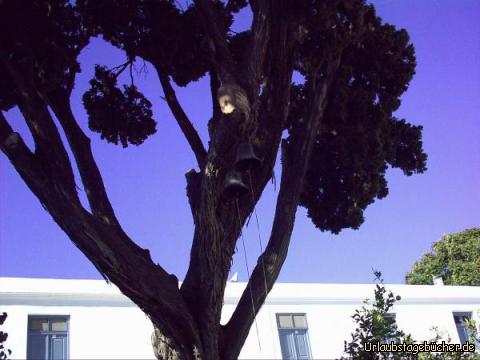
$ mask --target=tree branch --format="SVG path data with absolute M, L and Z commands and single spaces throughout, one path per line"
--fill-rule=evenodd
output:
M 200 9 L 204 19 L 204 26 L 210 39 L 213 44 L 212 53 L 213 66 L 215 69 L 217 74 L 223 82 L 235 82 L 233 74 L 234 62 L 228 47 L 225 35 L 221 30 L 220 25 L 222 22 L 215 13 L 215 10 L 210 0 L 195 0 L 194 2 Z
M 1 113 L 0 120 L 0 148 L 8 157 L 25 182 L 60 227 L 93 264 L 105 278 L 112 281 L 150 317 L 155 326 L 171 339 L 182 358 L 191 359 L 194 345 L 200 344 L 197 326 L 182 298 L 178 286 L 178 280 L 152 261 L 148 251 L 141 248 L 132 241 L 116 223 L 93 215 L 83 208 L 76 193 L 73 178 L 73 174 L 66 150 L 46 104 L 47 99 L 41 98 L 31 78 L 16 71 L 9 71 L 13 76 L 20 99 L 19 106 L 25 117 L 36 144 L 35 155 L 28 149 L 19 135 L 13 131 Z M 77 154 L 87 148 L 73 117 L 68 119 L 67 109 L 58 104 L 56 110 L 74 151 L 79 159 L 79 167 L 83 173 L 83 177 L 95 194 L 90 194 L 89 199 L 94 205 L 92 207 L 109 216 L 115 216 L 105 206 L 106 194 L 104 199 L 92 199 L 96 195 L 104 196 L 102 183 L 94 184 L 96 174 L 91 174 L 97 170 L 90 153 Z
M 264 70 L 266 58 L 269 49 L 268 44 L 270 40 L 271 16 L 277 9 L 272 9 L 276 4 L 278 8 L 278 3 L 274 2 L 271 6 L 269 0 L 259 0 L 251 4 L 253 15 L 251 44 L 250 55 L 246 63 L 247 68 L 246 71 L 247 75 L 246 78 L 250 81 L 249 88 L 251 98 L 257 100 L 258 98 L 258 88 L 264 74 Z
M 178 280 L 152 261 L 148 252 L 137 245 L 117 226 L 102 221 L 84 210 L 78 202 L 66 201 L 62 184 L 52 183 L 35 156 L 26 146 L 18 133 L 14 132 L 0 111 L 0 149 L 5 153 L 28 186 L 52 216 L 54 220 L 73 242 L 87 257 L 105 278 L 115 283 L 121 291 L 149 315 L 153 323 L 176 344 L 191 344 L 191 348 L 177 347 L 187 360 L 191 358 L 193 346 L 200 343 L 195 322 L 185 304 L 178 288 Z
M 327 104 L 328 87 L 338 67 L 339 60 L 333 60 L 328 70 L 329 74 L 316 89 L 308 119 L 302 123 L 299 122 L 293 131 L 290 143 L 283 142 L 282 155 L 284 162 L 282 170 L 281 182 L 271 234 L 268 244 L 264 252 L 259 258 L 246 287 L 230 320 L 224 327 L 224 359 L 232 359 L 237 357 L 246 338 L 256 315 L 252 309 L 251 297 L 253 297 L 253 306 L 257 313 L 266 298 L 267 294 L 272 288 L 279 274 L 287 254 L 296 213 L 305 176 L 314 142 L 318 132 L 325 108 Z M 264 285 L 267 284 L 267 292 Z
M 74 156 L 92 213 L 108 223 L 120 226 L 108 197 L 101 174 L 94 159 L 90 144 L 90 139 L 87 137 L 78 124 L 71 110 L 68 93 L 63 93 L 60 89 L 52 93 L 48 94 L 48 102 L 59 121 L 65 133 L 68 142 Z
M 156 69 L 165 95 L 166 101 L 176 120 L 189 144 L 195 156 L 200 169 L 203 169 L 205 165 L 207 153 L 203 144 L 196 130 L 184 111 L 177 99 L 176 94 L 172 86 L 168 75 L 156 66 Z
M 20 175 L 28 185 L 32 192 L 38 193 L 40 189 L 47 180 L 47 178 L 40 165 L 33 154 L 26 145 L 20 135 L 12 130 L 2 112 L 0 110 L 0 148 L 5 154 Z
M 162 268 L 152 262 L 148 251 L 142 249 L 131 240 L 119 229 L 99 220 L 82 209 L 64 202 L 51 201 L 46 205 L 54 219 L 76 245 L 105 277 L 117 285 L 119 289 L 143 310 L 157 327 L 171 340 L 178 352 L 187 359 L 191 358 L 186 354 L 191 354 L 194 345 L 199 343 L 196 325 L 179 292 L 177 278 L 169 274 Z
M 21 71 L 7 61 L 2 54 L 0 57 L 0 62 L 4 67 L 15 86 L 19 99 L 18 106 L 24 116 L 35 143 L 35 156 L 51 179 L 59 185 L 61 184 L 64 195 L 68 197 L 69 200 L 80 203 L 76 189 L 72 167 L 67 153 L 63 145 L 59 132 L 49 112 L 45 101 L 41 98 L 36 90 L 33 80 L 25 76 L 25 71 Z

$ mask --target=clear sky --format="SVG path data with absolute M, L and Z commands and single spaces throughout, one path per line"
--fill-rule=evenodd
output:
M 389 170 L 387 178 L 390 190 L 388 197 L 371 205 L 366 212 L 366 221 L 358 231 L 348 230 L 336 235 L 317 231 L 307 217 L 303 209 L 299 209 L 288 257 L 278 281 L 289 282 L 365 283 L 373 281 L 372 268 L 381 270 L 388 283 L 401 283 L 414 262 L 443 234 L 480 225 L 480 21 L 480 0 L 376 0 L 377 12 L 385 21 L 407 29 L 415 46 L 418 64 L 415 76 L 397 114 L 412 123 L 424 125 L 424 148 L 428 155 L 428 171 L 424 174 L 405 177 L 397 170 Z M 150 249 L 153 259 L 182 279 L 187 269 L 193 226 L 185 192 L 185 172 L 195 165 L 194 157 L 163 100 L 159 83 L 151 67 L 137 78 L 136 83 L 153 102 L 158 132 L 143 145 L 126 149 L 105 143 L 87 129 L 85 112 L 81 104 L 81 95 L 86 91 L 95 63 L 111 66 L 119 65 L 125 60 L 119 51 L 97 38 L 86 48 L 80 58 L 83 71 L 79 76 L 72 100 L 81 126 L 91 135 L 94 152 L 116 212 L 127 233 L 139 244 Z M 57 226 L 24 184 L 4 155 L 0 153 L 0 276 L 71 278 L 101 278 L 96 270 Z M 207 137 L 206 124 L 211 112 L 208 82 L 205 78 L 185 89 L 178 89 L 180 100 L 206 143 Z M 275 190 L 269 185 L 257 207 L 260 223 L 260 233 L 264 243 L 268 238 L 273 214 Z M 250 270 L 255 265 L 259 250 L 257 229 L 253 220 L 244 232 Z M 22 120 L 15 109 L 6 114 L 12 125 L 32 144 Z M 246 281 L 245 261 L 240 250 L 235 256 L 232 271 L 239 271 L 239 281 Z M 240 30 L 249 24 L 249 15 L 243 14 L 235 25 Z

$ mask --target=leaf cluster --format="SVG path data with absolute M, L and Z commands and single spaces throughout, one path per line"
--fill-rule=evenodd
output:
M 368 306 L 368 300 L 365 301 L 365 305 L 360 309 L 356 310 L 352 318 L 357 325 L 356 331 L 352 334 L 352 338 L 350 342 L 345 341 L 345 355 L 340 359 L 344 360 L 351 359 L 357 360 L 385 358 L 400 359 L 407 354 L 401 353 L 375 353 L 365 350 L 364 346 L 368 343 L 381 343 L 386 344 L 392 341 L 397 342 L 404 341 L 408 343 L 412 342 L 411 337 L 407 336 L 404 332 L 398 329 L 395 318 L 388 313 L 396 302 L 401 299 L 399 295 L 396 296 L 385 288 L 381 277 L 381 273 L 376 272 L 376 277 L 377 283 L 374 294 L 374 300 L 372 304 Z
M 417 354 L 416 359 L 421 360 L 480 360 L 480 354 L 476 353 L 466 352 L 461 351 L 459 352 L 448 352 L 434 353 L 426 352 Z M 471 319 L 466 321 L 466 325 L 468 330 L 469 336 L 468 342 L 475 344 L 477 349 L 478 349 L 479 340 L 478 335 L 476 328 L 475 322 Z M 431 330 L 434 330 L 434 337 L 427 342 L 431 343 L 433 342 L 440 343 L 444 341 L 448 343 L 452 343 L 452 339 L 448 333 L 441 332 L 439 328 L 434 326 Z
M 192 5 L 185 9 L 181 9 L 176 6 L 174 1 L 166 0 L 157 1 L 145 0 L 134 1 L 124 0 L 79 0 L 77 3 L 86 25 L 93 35 L 102 35 L 105 40 L 124 51 L 129 59 L 140 57 L 150 62 L 172 77 L 179 86 L 186 86 L 189 82 L 197 80 L 205 74 L 207 70 L 208 59 L 205 49 L 208 45 L 203 34 L 202 19 L 197 8 Z M 233 21 L 233 17 L 223 16 L 225 22 L 224 27 L 226 32 Z M 216 9 L 227 13 L 221 2 L 216 2 Z M 237 5 L 231 4 L 234 10 Z
M 81 23 L 80 15 L 73 4 L 66 0 L 52 0 L 48 1 L 30 0 L 5 0 L 0 3 L 0 55 L 10 63 L 17 67 L 33 81 L 36 88 L 46 93 L 60 88 L 68 92 L 72 90 L 75 74 L 81 70 L 76 58 L 83 47 L 87 44 L 89 37 L 88 33 Z M 19 102 L 19 95 L 15 92 L 12 80 L 3 65 L 0 69 L 0 109 L 6 111 Z
M 412 271 L 406 275 L 406 283 L 411 284 L 433 284 L 433 277 L 441 276 L 446 285 L 459 285 L 480 286 L 480 228 L 473 228 L 458 233 L 450 234 L 444 236 L 432 245 L 432 251 L 423 255 L 421 259 L 414 264 Z
M 357 1 L 342 1 L 324 2 L 316 2 L 319 6 L 307 28 L 309 36 L 301 47 L 296 69 L 306 75 L 306 83 L 292 86 L 289 119 L 289 133 L 308 117 L 312 98 L 311 88 L 318 77 L 324 76 L 324 70 L 321 64 L 326 62 L 329 55 L 344 48 L 340 66 L 330 90 L 330 95 L 321 130 L 317 136 L 300 203 L 308 210 L 308 215 L 317 228 L 337 233 L 346 228 L 358 228 L 364 221 L 363 211 L 377 198 L 382 199 L 389 193 L 385 176 L 388 166 L 402 169 L 406 176 L 426 171 L 426 156 L 422 148 L 421 133 L 422 127 L 409 124 L 403 119 L 397 119 L 393 114 L 400 105 L 400 96 L 407 89 L 415 68 L 415 54 L 406 31 L 381 22 L 380 18 L 376 16 L 372 6 L 363 5 L 360 12 L 353 4 L 364 3 Z M 358 40 L 347 42 L 347 31 L 353 32 L 349 37 Z M 330 13 L 323 8 L 331 4 L 337 5 L 330 8 Z M 360 18 L 349 13 L 353 11 L 362 14 Z M 312 69 L 316 69 L 315 78 L 311 77 Z
M 127 147 L 128 143 L 136 145 L 142 144 L 145 139 L 156 132 L 156 123 L 153 118 L 152 105 L 148 99 L 140 92 L 137 89 L 135 85 L 124 85 L 123 92 L 117 85 L 117 77 L 114 72 L 108 70 L 104 67 L 97 65 L 95 69 L 95 78 L 90 81 L 91 88 L 83 96 L 83 101 L 89 117 L 89 128 L 93 131 L 101 134 L 101 138 L 115 144 L 121 143 L 123 147 Z
M 178 7 L 176 2 L 168 0 L 155 1 L 147 0 L 132 1 L 126 0 L 78 0 L 77 6 L 85 26 L 93 36 L 100 35 L 114 46 L 124 51 L 129 62 L 133 63 L 137 56 L 150 62 L 162 74 L 172 77 L 178 86 L 185 86 L 189 83 L 197 80 L 207 72 L 209 59 L 207 55 L 209 44 L 204 33 L 201 15 L 195 6 L 191 5 L 184 9 Z M 133 85 L 124 87 L 123 91 L 116 86 L 117 73 L 97 65 L 94 78 L 90 82 L 91 88 L 84 94 L 83 99 L 89 118 L 90 129 L 101 134 L 101 138 L 115 144 L 121 143 L 125 148 L 128 143 L 139 145 L 150 135 L 155 133 L 155 122 L 152 117 L 151 104 L 141 92 Z M 226 5 L 216 2 L 214 9 L 222 14 L 223 26 L 226 34 L 233 21 L 233 14 L 245 6 L 246 1 L 229 1 Z
M 388 167 L 400 168 L 407 175 L 426 171 L 426 157 L 422 147 L 421 135 L 422 127 L 412 125 L 393 115 L 400 105 L 400 97 L 407 88 L 415 70 L 415 53 L 406 31 L 384 23 L 376 14 L 374 8 L 363 0 L 300 0 L 289 9 L 298 23 L 302 39 L 294 63 L 294 68 L 305 76 L 306 82 L 292 87 L 287 128 L 290 134 L 310 113 L 314 86 L 326 73 L 329 61 L 337 54 L 342 54 L 339 68 L 329 90 L 329 97 L 321 128 L 316 138 L 300 201 L 316 227 L 336 233 L 346 228 L 357 228 L 364 222 L 364 211 L 368 205 L 389 194 L 385 174 Z M 170 77 L 180 86 L 196 81 L 212 68 L 212 63 L 223 59 L 212 59 L 215 47 L 205 29 L 201 12 L 194 4 L 182 8 L 175 0 L 79 0 L 73 3 L 67 0 L 4 0 L 0 5 L 0 51 L 34 79 L 36 88 L 46 93 L 62 89 L 68 93 L 72 90 L 75 75 L 80 69 L 76 58 L 91 36 L 100 36 L 125 52 L 128 62 L 132 63 L 138 57 L 150 62 L 161 73 Z M 133 84 L 119 89 L 116 82 L 118 72 L 98 65 L 83 100 L 89 116 L 89 127 L 107 141 L 116 144 L 140 144 L 156 131 L 150 103 Z M 219 28 L 226 39 L 234 61 L 240 63 L 249 51 L 253 41 L 250 30 L 237 34 L 231 31 L 234 15 L 247 5 L 246 0 L 214 1 L 213 10 L 217 16 Z M 7 110 L 20 101 L 14 85 L 5 68 L 0 65 L 0 109 Z

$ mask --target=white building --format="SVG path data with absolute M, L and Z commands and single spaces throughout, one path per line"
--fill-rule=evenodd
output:
M 8 312 L 8 317 L 2 329 L 10 334 L 5 346 L 12 350 L 12 359 L 22 359 L 33 358 L 32 353 L 50 359 L 154 359 L 151 344 L 152 325 L 143 313 L 115 287 L 99 280 L 79 280 L 0 278 L 0 312 Z M 365 299 L 374 297 L 374 285 L 352 284 L 294 284 L 280 283 L 275 286 L 261 310 L 240 355 L 241 359 L 334 359 L 342 356 L 344 340 L 350 340 L 350 335 L 355 327 L 351 315 L 362 306 Z M 393 310 L 399 327 L 419 341 L 431 339 L 433 326 L 450 335 L 452 342 L 457 343 L 464 341 L 462 318 L 468 316 L 480 323 L 480 287 L 438 286 L 385 285 L 388 289 L 402 297 Z M 222 322 L 226 322 L 245 287 L 245 283 L 228 283 Z

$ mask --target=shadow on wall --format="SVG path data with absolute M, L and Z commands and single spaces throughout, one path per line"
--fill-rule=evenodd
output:
M 11 351 L 10 349 L 6 349 L 4 344 L 8 337 L 8 334 L 2 331 L 0 331 L 0 360 L 6 360 L 11 355 Z M 3 312 L 0 316 L 0 326 L 3 325 L 7 317 L 7 313 Z

